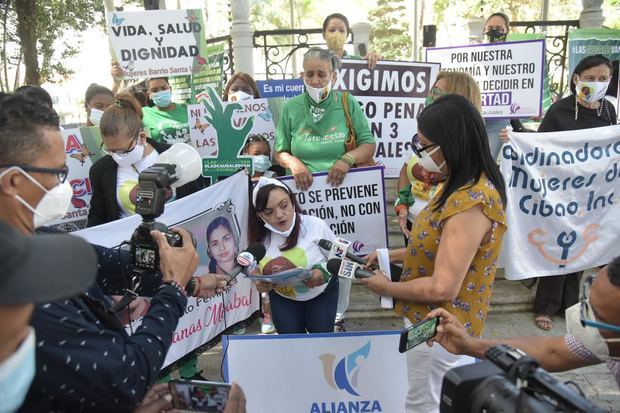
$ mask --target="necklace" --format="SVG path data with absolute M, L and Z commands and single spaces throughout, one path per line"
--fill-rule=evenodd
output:
M 596 110 L 598 118 L 599 117 L 601 117 L 602 112 L 604 104 L 605 104 L 605 100 L 603 97 L 599 103 L 599 104 Z M 574 119 L 577 120 L 578 118 L 578 101 L 576 96 L 575 99 L 575 115 Z

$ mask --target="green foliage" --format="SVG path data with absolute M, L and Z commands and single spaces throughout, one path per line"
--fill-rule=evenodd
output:
M 19 17 L 16 12 L 15 1 L 27 1 L 25 0 L 6 0 L 0 9 L 0 21 L 6 22 L 1 32 L 0 55 L 2 67 L 13 67 L 21 61 L 20 55 L 26 55 L 30 52 L 34 52 L 38 58 L 38 70 L 40 83 L 57 81 L 70 75 L 72 71 L 65 66 L 65 61 L 78 53 L 80 45 L 74 35 L 92 28 L 98 25 L 104 27 L 104 9 L 102 0 L 33 0 L 36 8 L 36 24 L 27 26 L 28 33 L 36 38 L 36 50 L 25 50 L 21 47 L 30 47 L 23 43 L 23 37 L 17 33 L 17 21 Z M 13 85 L 9 85 L 4 71 L 0 76 L 0 83 L 4 89 L 11 89 Z
M 370 45 L 369 49 L 381 54 L 385 60 L 409 60 L 412 56 L 412 46 L 405 0 L 379 0 L 376 7 L 369 12 L 369 22 L 372 26 L 372 30 L 370 36 Z

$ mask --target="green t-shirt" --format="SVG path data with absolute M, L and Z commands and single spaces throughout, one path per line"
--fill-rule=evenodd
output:
M 342 92 L 332 91 L 327 99 L 318 104 L 313 103 L 306 92 L 290 99 L 285 103 L 276 133 L 275 150 L 279 152 L 288 152 L 302 161 L 311 173 L 328 171 L 334 162 L 340 158 L 345 152 L 345 141 L 349 135 L 342 103 Z M 363 113 L 357 100 L 349 93 L 348 100 L 349 110 L 356 136 L 357 145 L 365 143 L 373 144 L 375 141 L 369 127 L 368 121 Z
M 142 107 L 143 117 L 142 123 L 144 128 L 149 128 L 152 139 L 158 142 L 172 144 L 179 142 L 188 143 L 190 140 L 190 132 L 188 122 L 187 107 L 185 104 L 175 103 L 175 107 L 170 111 L 165 111 L 159 110 L 156 106 L 152 107 Z

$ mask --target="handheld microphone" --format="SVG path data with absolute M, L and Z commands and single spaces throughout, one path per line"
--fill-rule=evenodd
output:
M 266 253 L 265 247 L 260 243 L 253 243 L 248 246 L 245 250 L 239 253 L 236 257 L 237 266 L 227 275 L 230 277 L 229 284 L 234 281 L 238 274 L 239 274 L 254 263 L 256 263 L 263 259 Z
M 333 258 L 328 260 L 326 265 L 327 269 L 332 275 L 336 275 L 340 277 L 351 279 L 356 278 L 368 278 L 374 276 L 374 273 L 371 271 L 363 268 L 357 263 L 351 261 Z
M 367 261 L 357 256 L 345 248 L 341 252 L 340 254 L 333 254 L 338 258 L 342 257 L 342 253 L 350 260 L 362 265 L 366 265 Z M 319 247 L 326 250 L 332 251 L 334 245 L 331 241 L 324 239 L 320 239 L 318 242 Z M 337 239 L 344 245 L 343 241 L 347 243 L 346 245 L 350 244 L 350 242 L 343 239 Z
M 391 279 L 395 282 L 399 281 L 402 272 L 402 268 L 397 265 L 390 263 Z M 367 260 L 357 256 L 347 250 L 345 255 L 348 259 L 357 263 L 361 265 L 367 265 Z M 324 239 L 320 239 L 318 242 L 319 247 L 326 250 L 332 251 L 333 245 L 331 241 Z M 378 269 L 378 265 L 374 264 L 369 267 L 373 270 Z M 337 258 L 342 256 L 342 254 L 338 255 L 340 256 L 334 255 Z

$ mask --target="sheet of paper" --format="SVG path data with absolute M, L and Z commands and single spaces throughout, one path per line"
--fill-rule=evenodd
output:
M 388 280 L 391 280 L 391 272 L 389 258 L 389 253 L 387 248 L 380 248 L 376 250 L 377 252 L 377 258 L 380 270 L 384 273 Z M 381 296 L 380 301 L 382 308 L 387 308 L 391 309 L 394 307 L 393 298 Z

